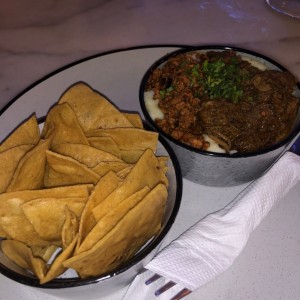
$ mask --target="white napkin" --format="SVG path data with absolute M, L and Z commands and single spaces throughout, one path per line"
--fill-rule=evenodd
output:
M 286 152 L 272 167 L 269 171 L 260 178 L 252 183 L 224 208 L 205 217 L 185 232 L 157 255 L 146 267 L 149 271 L 137 276 L 129 288 L 123 299 L 152 299 L 154 290 L 165 282 L 171 280 L 179 284 L 174 288 L 178 291 L 185 287 L 192 291 L 204 285 L 230 267 L 244 248 L 251 233 L 279 200 L 284 197 L 287 193 L 300 179 L 300 157 L 290 152 Z M 161 275 L 165 278 L 149 286 L 143 284 L 154 272 Z M 170 299 L 169 293 L 165 292 L 158 299 Z

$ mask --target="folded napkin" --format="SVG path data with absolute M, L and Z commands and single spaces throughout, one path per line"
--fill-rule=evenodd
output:
M 176 292 L 185 287 L 192 291 L 204 285 L 230 267 L 246 245 L 249 236 L 276 203 L 287 194 L 290 189 L 300 180 L 300 157 L 290 152 L 286 152 L 273 166 L 270 170 L 240 193 L 232 202 L 222 209 L 205 217 L 185 232 L 159 253 L 146 267 L 147 271 L 137 276 L 127 291 L 123 299 L 153 299 L 153 290 L 169 280 L 176 282 Z M 161 280 L 154 285 L 146 286 L 144 283 L 154 272 L 166 278 Z M 167 291 L 158 298 L 160 299 L 171 299 Z

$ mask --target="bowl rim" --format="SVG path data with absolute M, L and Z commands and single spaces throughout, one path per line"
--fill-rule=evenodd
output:
M 189 151 L 206 156 L 212 157 L 229 158 L 243 158 L 252 157 L 271 152 L 291 142 L 300 132 L 300 123 L 294 127 L 290 134 L 286 138 L 279 142 L 262 150 L 245 153 L 238 153 L 238 152 L 230 154 L 226 153 L 220 153 L 200 150 L 189 145 L 181 142 L 165 132 L 159 127 L 151 117 L 145 105 L 144 96 L 145 86 L 151 72 L 169 59 L 180 54 L 189 52 L 205 50 L 206 51 L 220 50 L 233 51 L 246 54 L 264 60 L 273 65 L 282 71 L 290 71 L 276 61 L 262 54 L 255 51 L 243 48 L 228 45 L 210 44 L 212 45 L 187 46 L 174 51 L 172 51 L 161 57 L 150 65 L 146 72 L 144 74 L 140 83 L 139 92 L 139 100 L 141 108 L 147 122 L 160 134 L 177 146 L 181 147 Z M 297 86 L 300 90 L 300 84 L 298 81 Z M 298 113 L 300 113 L 300 107 Z M 298 98 L 299 102 L 300 98 Z
M 90 277 L 82 279 L 78 277 L 62 278 L 57 278 L 44 284 L 40 284 L 38 278 L 33 275 L 31 276 L 28 272 L 28 276 L 18 273 L 4 265 L 0 261 L 0 273 L 9 278 L 15 281 L 28 286 L 44 289 L 65 289 L 99 283 L 115 277 L 124 273 L 145 258 L 161 243 L 168 233 L 174 223 L 180 208 L 182 198 L 183 184 L 183 180 L 180 165 L 176 155 L 174 151 L 167 141 L 160 135 L 158 135 L 158 139 L 166 151 L 174 168 L 176 187 L 174 206 L 165 225 L 159 234 L 155 237 L 131 259 L 123 265 L 110 272 L 97 276 Z M 153 131 L 153 128 L 144 123 L 144 128 L 149 131 Z M 44 116 L 40 120 L 44 120 Z

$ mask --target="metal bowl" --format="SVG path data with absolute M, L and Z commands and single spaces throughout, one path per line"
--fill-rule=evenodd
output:
M 144 97 L 145 87 L 148 79 L 153 70 L 163 64 L 170 58 L 182 53 L 194 51 L 205 52 L 213 50 L 214 51 L 232 50 L 242 56 L 247 56 L 264 64 L 270 69 L 285 71 L 286 69 L 278 63 L 267 57 L 258 53 L 240 48 L 225 46 L 202 46 L 198 47 L 190 47 L 181 49 L 168 54 L 156 61 L 146 72 L 141 82 L 139 94 L 141 108 L 147 123 L 167 139 L 175 152 L 180 163 L 183 177 L 197 183 L 210 186 L 218 186 L 222 187 L 240 185 L 256 179 L 269 169 L 273 163 L 286 151 L 287 151 L 294 142 L 299 134 L 300 128 L 300 116 L 299 112 L 293 129 L 289 136 L 280 142 L 270 147 L 263 150 L 245 154 L 238 153 L 232 154 L 224 154 L 198 150 L 175 139 L 161 130 L 151 117 L 146 107 Z

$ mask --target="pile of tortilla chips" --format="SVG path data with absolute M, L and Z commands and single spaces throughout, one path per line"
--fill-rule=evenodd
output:
M 19 266 L 35 274 L 43 284 L 59 276 L 69 268 L 74 269 L 81 278 L 107 273 L 132 258 L 147 241 L 159 233 L 167 199 L 168 180 L 166 176 L 167 168 L 167 157 L 159 157 L 155 155 L 159 134 L 145 130 L 138 114 L 122 113 L 107 100 L 84 83 L 77 83 L 68 89 L 50 110 L 41 133 L 34 115 L 19 126 L 0 146 L 0 227 L 1 251 L 11 260 Z

